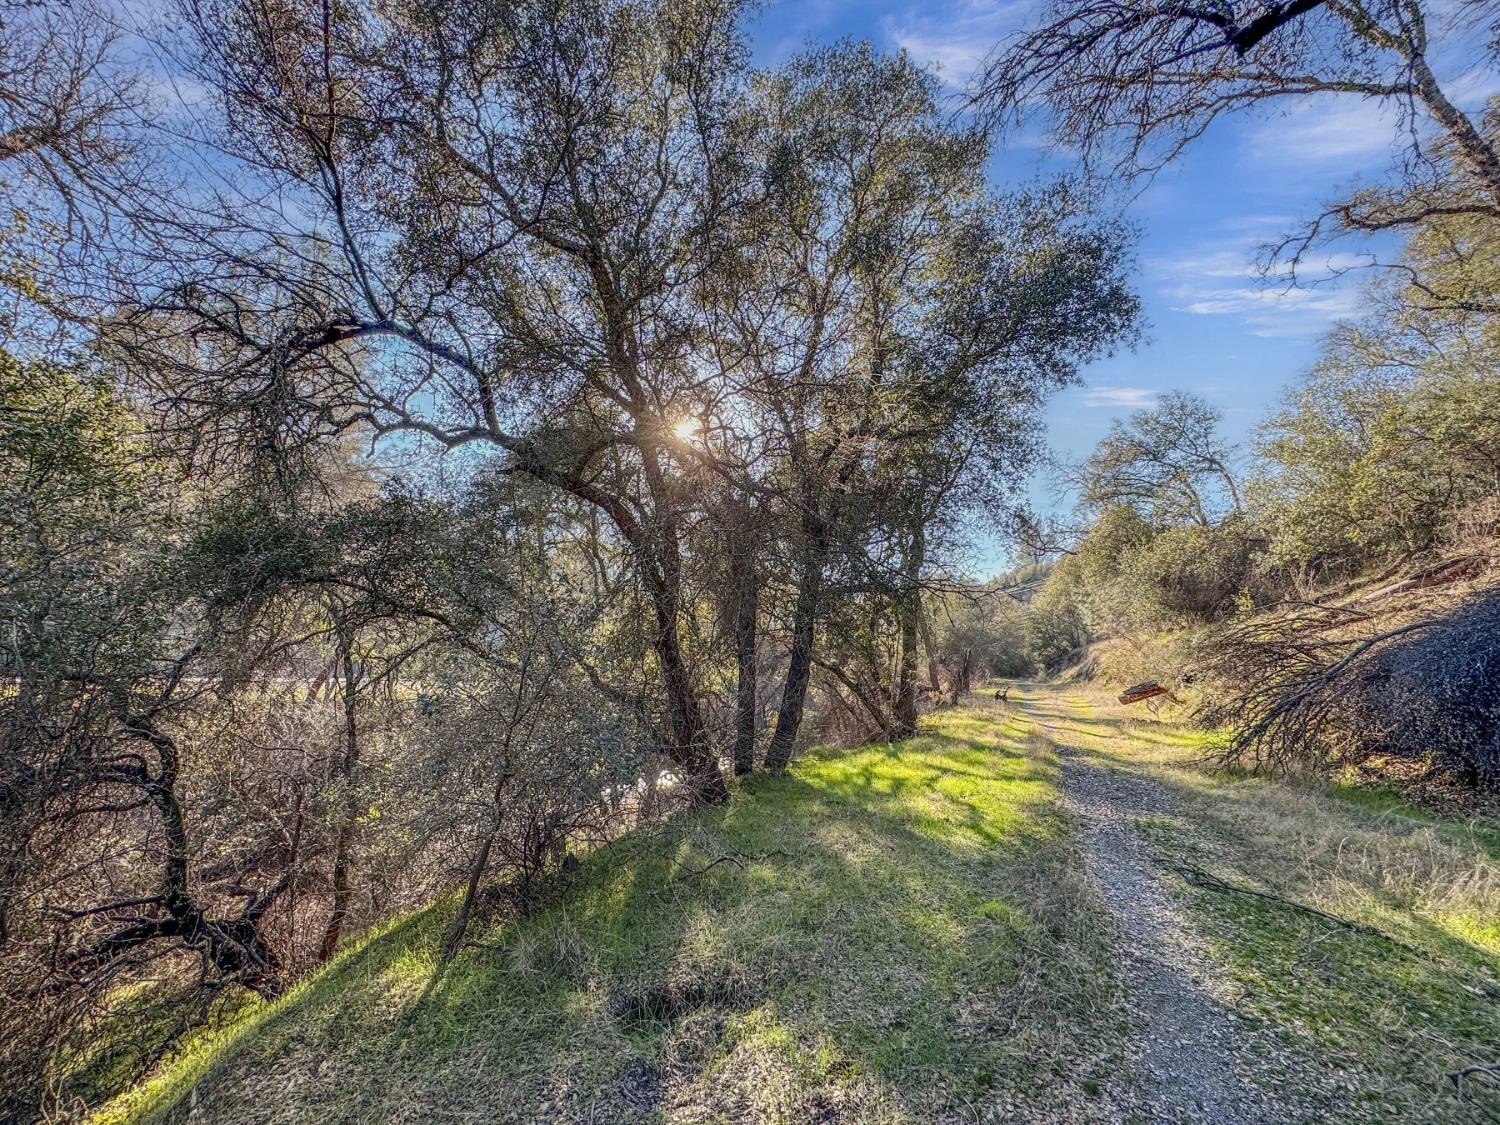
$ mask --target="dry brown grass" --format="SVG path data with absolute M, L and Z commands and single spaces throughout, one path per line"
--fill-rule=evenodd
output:
M 1149 775 L 1172 792 L 1178 812 L 1139 824 L 1163 865 L 1206 869 L 1230 883 L 1338 915 L 1390 935 L 1386 941 L 1273 901 L 1178 881 L 1183 900 L 1250 1016 L 1267 1022 L 1326 1064 L 1361 1076 L 1345 1102 L 1348 1121 L 1489 1121 L 1500 1114 L 1500 1093 L 1470 1081 L 1468 1100 L 1458 1101 L 1448 1075 L 1466 1065 L 1500 1058 L 1500 818 L 1493 813 L 1447 815 L 1409 803 L 1388 790 L 1346 786 L 1315 776 L 1283 781 L 1217 769 L 1203 759 L 1208 739 L 1170 715 L 1155 719 L 1119 705 L 1102 688 L 1071 688 L 1043 699 L 1060 736 L 1106 765 Z

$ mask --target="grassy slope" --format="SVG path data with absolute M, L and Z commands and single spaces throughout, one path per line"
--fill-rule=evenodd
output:
M 1102 691 L 1035 692 L 1058 737 L 1111 767 L 1145 772 L 1172 790 L 1181 813 L 1139 825 L 1166 867 L 1197 866 L 1240 886 L 1258 889 L 1374 926 L 1402 944 L 1356 932 L 1275 902 L 1203 886 L 1200 880 L 1177 880 L 1190 916 L 1240 995 L 1237 1006 L 1252 1019 L 1269 1022 L 1322 1064 L 1334 1099 L 1350 1120 L 1404 1121 L 1500 1120 L 1500 1091 L 1478 1079 L 1468 1083 L 1469 1100 L 1460 1103 L 1448 1074 L 1470 1064 L 1500 1060 L 1500 818 L 1442 817 L 1410 805 L 1393 794 L 1311 781 L 1296 785 L 1213 771 L 1202 765 L 1203 736 L 1120 706 Z
M 1057 806 L 1056 764 L 1044 743 L 985 705 L 936 716 L 911 743 L 814 755 L 784 778 L 759 778 L 728 805 L 621 842 L 593 857 L 559 904 L 521 922 L 495 925 L 453 964 L 440 968 L 433 954 L 448 910 L 443 904 L 376 935 L 274 1005 L 252 1006 L 234 1025 L 187 1045 L 157 1076 L 105 1109 L 100 1122 L 173 1119 L 256 1122 L 392 1120 L 813 1120 L 841 1115 L 870 1121 L 923 1119 L 1016 1100 L 1040 1117 L 1079 1103 L 1116 1067 L 1120 1035 L 1100 914 Z
M 593 857 L 559 904 L 525 921 L 497 924 L 452 965 L 440 970 L 433 952 L 450 907 L 445 903 L 373 936 L 275 1005 L 251 1005 L 231 1026 L 191 1042 L 155 1078 L 105 1109 L 99 1121 L 176 1120 L 254 1122 L 426 1120 L 965 1120 L 1014 1105 L 1025 1120 L 1090 1119 L 1099 1089 L 1128 1080 L 1121 1063 L 1123 1033 L 1100 908 L 1058 806 L 1055 755 L 1030 722 L 984 704 L 930 718 L 923 737 L 904 744 L 813 755 L 786 778 L 759 778 L 728 805 L 627 840 Z M 1199 735 L 1115 705 L 1103 691 L 1028 688 L 1029 705 L 1058 739 L 1115 768 L 1147 772 L 1176 796 L 1180 814 L 1139 824 L 1163 866 L 1197 865 L 1231 881 L 1375 925 L 1403 944 L 1361 934 L 1278 903 L 1174 880 L 1190 919 L 1221 966 L 1242 1017 L 1268 1025 L 1320 1064 L 1321 1100 L 1347 1121 L 1500 1120 L 1500 1097 L 1471 1082 L 1469 1102 L 1456 1101 L 1447 1073 L 1471 1062 L 1500 1060 L 1500 897 L 1500 821 L 1435 817 L 1386 794 L 1216 774 L 1198 765 Z

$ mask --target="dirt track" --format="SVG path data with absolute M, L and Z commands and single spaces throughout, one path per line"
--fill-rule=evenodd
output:
M 1127 1050 L 1132 1079 L 1102 1091 L 1114 1119 L 1126 1121 L 1238 1123 L 1309 1120 L 1315 1113 L 1282 1082 L 1275 1096 L 1252 1082 L 1248 1033 L 1214 995 L 1214 968 L 1200 950 L 1134 826 L 1138 817 L 1172 814 L 1172 798 L 1151 780 L 1087 760 L 1087 755 L 1067 745 L 1067 727 L 1056 718 L 1067 705 L 1060 697 L 1051 697 L 1043 708 L 1029 702 L 1021 705 L 1057 745 L 1067 810 L 1076 818 L 1090 873 L 1108 907 L 1134 1034 Z M 1268 1044 L 1256 1042 L 1256 1058 L 1263 1058 Z

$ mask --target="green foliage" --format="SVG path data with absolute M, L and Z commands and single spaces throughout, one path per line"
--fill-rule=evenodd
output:
M 1025 608 L 1009 595 L 993 587 L 980 592 L 977 597 L 950 599 L 939 615 L 941 656 L 948 658 L 961 651 L 970 651 L 978 658 L 979 668 L 992 677 L 1017 677 L 1029 675 L 1034 669 L 1028 650 L 1025 632 Z
M 1216 621 L 1250 599 L 1257 541 L 1244 518 L 1234 515 L 1213 526 L 1194 522 L 1164 527 L 1151 526 L 1132 506 L 1115 506 L 1101 514 L 1073 554 L 1064 558 L 1055 568 L 1031 606 L 1028 625 L 1032 652 L 1040 664 L 1050 667 L 1092 635 L 1167 630 Z
M 1117 505 L 1104 510 L 1092 524 L 1086 536 L 1073 553 L 1078 577 L 1090 586 L 1099 587 L 1119 575 L 1124 557 L 1147 546 L 1153 536 L 1153 527 L 1133 506 Z
M 1289 569 L 1352 569 L 1402 556 L 1432 545 L 1451 529 L 1464 507 L 1500 495 L 1500 383 L 1490 370 L 1453 369 L 1434 355 L 1414 357 L 1415 366 L 1391 368 L 1387 338 L 1370 330 L 1350 327 L 1336 333 L 1323 360 L 1305 382 L 1290 393 L 1285 408 L 1265 426 L 1261 448 L 1268 470 L 1256 486 L 1256 505 L 1269 534 L 1271 563 Z
M 1055 668 L 1074 651 L 1088 643 L 1090 634 L 1083 606 L 1083 591 L 1079 565 L 1069 556 L 1060 561 L 1053 569 L 1046 582 L 1030 603 L 1025 622 L 1026 648 L 1036 666 L 1043 669 Z
M 1269 562 L 1287 570 L 1351 572 L 1425 549 L 1452 535 L 1466 508 L 1500 499 L 1500 322 L 1493 304 L 1500 267 L 1500 234 L 1492 221 L 1461 215 L 1430 218 L 1415 228 L 1400 262 L 1407 285 L 1376 285 L 1369 291 L 1379 311 L 1361 323 L 1340 326 L 1328 339 L 1319 362 L 1303 383 L 1289 391 L 1282 408 L 1263 428 L 1259 451 L 1264 465 L 1255 486 L 1257 514 L 1269 534 Z
M 13 339 L 23 327 L 16 322 L 25 316 L 18 317 L 12 310 L 18 306 L 23 310 L 43 295 L 37 281 L 37 270 L 33 250 L 26 242 L 35 225 L 25 208 L 17 206 L 9 208 L 9 213 L 0 215 L 0 293 L 7 293 L 9 297 L 0 310 L 0 338 Z M 10 185 L 0 178 L 0 189 L 7 189 Z
M 99 1123 L 162 1120 L 195 1089 L 196 1119 L 246 1121 L 270 1117 L 351 1121 L 382 1115 L 392 1104 L 473 1105 L 476 1097 L 532 1115 L 588 1115 L 589 1104 L 617 1104 L 633 1075 L 644 1088 L 640 1109 L 690 1102 L 713 1119 L 797 1121 L 842 1104 L 865 1120 L 929 1119 L 949 1104 L 1024 1097 L 1030 1105 L 1059 1107 L 1076 1092 L 1059 1067 L 1087 1076 L 1121 1031 L 1105 998 L 1113 986 L 1103 927 L 1058 809 L 1057 776 L 1047 755 L 994 713 L 970 709 L 933 716 L 911 742 L 813 754 L 784 777 L 760 777 L 723 809 L 699 809 L 668 830 L 628 836 L 586 859 L 575 884 L 531 917 L 493 922 L 478 948 L 443 966 L 436 954 L 450 902 L 412 918 L 346 956 L 278 1002 L 256 1003 L 231 1027 L 190 1041 L 160 1074 L 103 1111 Z M 260 1080 L 270 1067 L 282 1076 L 270 1107 Z
M 1222 415 L 1205 400 L 1186 392 L 1174 391 L 1164 395 L 1158 404 L 1115 423 L 1082 467 L 1082 504 L 1094 509 L 1128 506 L 1157 525 L 1191 522 L 1206 525 L 1239 508 L 1240 501 L 1233 464 L 1237 451 L 1215 433 Z
M 0 349 L 0 462 L 4 465 L 6 490 L 18 501 L 29 496 L 52 507 L 53 522 L 65 525 L 72 519 L 86 521 L 125 505 L 139 495 L 141 450 L 134 444 L 132 420 L 103 383 L 91 381 L 71 370 L 46 361 L 25 361 Z
M 143 559 L 155 556 L 169 535 L 169 519 L 150 461 L 136 439 L 134 422 L 105 385 L 46 361 L 27 362 L 0 350 L 0 590 L 12 628 L 5 653 L 11 675 L 25 671 L 44 677 L 64 671 L 87 647 L 93 664 L 107 663 L 108 653 L 132 650 L 144 643 L 143 631 L 161 615 L 139 588 Z M 100 636 L 100 626 L 111 621 L 118 627 Z
M 1210 623 L 1227 615 L 1239 604 L 1249 602 L 1247 588 L 1252 578 L 1256 540 L 1250 535 L 1243 519 L 1234 516 L 1215 526 L 1191 524 L 1163 529 L 1138 548 L 1123 555 L 1114 595 L 1128 620 L 1137 626 L 1169 629 L 1183 625 Z

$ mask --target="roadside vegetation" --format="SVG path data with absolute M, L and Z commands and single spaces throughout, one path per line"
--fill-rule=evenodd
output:
M 1177 811 L 1137 823 L 1163 876 L 1172 882 L 1222 973 L 1223 999 L 1251 1026 L 1270 1026 L 1315 1064 L 1327 1119 L 1356 1121 L 1487 1121 L 1500 1112 L 1500 1096 L 1488 1077 L 1500 1028 L 1500 815 L 1415 806 L 1389 787 L 1312 777 L 1281 781 L 1218 768 L 1204 757 L 1211 744 L 1205 734 L 1175 719 L 1139 717 L 1097 688 L 1043 688 L 1029 710 L 1052 723 L 1057 737 L 1103 766 L 1145 774 L 1169 792 Z
M 724 807 L 694 811 L 601 848 L 526 915 L 506 914 L 476 928 L 460 956 L 445 961 L 441 946 L 453 903 L 444 901 L 363 938 L 317 975 L 275 1001 L 254 1000 L 186 1039 L 154 1076 L 92 1117 L 101 1122 L 363 1120 L 371 1115 L 550 1116 L 558 1120 L 803 1120 L 820 1115 L 889 1122 L 1012 1115 L 1024 1120 L 1094 1120 L 1107 1099 L 1136 1089 L 1112 928 L 1060 803 L 1058 745 L 1165 787 L 1175 811 L 1135 823 L 1217 973 L 1205 986 L 1245 1030 L 1295 1058 L 1323 1121 L 1489 1121 L 1500 1106 L 1481 1072 L 1459 1089 L 1451 1076 L 1483 1063 L 1499 1032 L 1500 934 L 1495 931 L 1500 819 L 1433 813 L 1383 789 L 1225 773 L 1203 760 L 1204 735 L 1172 718 L 1140 718 L 1096 689 L 1026 683 L 1005 706 L 976 701 L 924 720 L 920 736 L 903 743 L 814 752 L 784 776 L 759 779 Z
M 1223 439 L 1218 412 L 1196 395 L 1178 391 L 1126 419 L 1082 462 L 1062 470 L 1077 502 L 1073 522 L 1033 528 L 1039 549 L 1053 553 L 1044 582 L 1030 586 L 1024 623 L 1030 654 L 1040 667 L 1102 674 L 1114 683 L 1156 679 L 1196 702 L 1199 719 L 1221 733 L 1218 751 L 1226 762 L 1278 773 L 1364 769 L 1437 787 L 1493 792 L 1500 777 L 1500 653 L 1495 626 L 1500 585 L 1500 382 L 1494 379 L 1500 335 L 1496 312 L 1465 299 L 1495 265 L 1497 244 L 1484 224 L 1435 217 L 1423 223 L 1398 264 L 1407 283 L 1374 284 L 1368 318 L 1334 330 L 1313 370 L 1260 426 L 1250 449 Z
M 747 5 L 692 0 L 424 7 L 189 0 L 140 33 L 172 75 L 153 85 L 105 9 L 24 5 L 1 38 L 0 168 L 25 186 L 14 225 L 0 229 L 0 601 L 6 612 L 0 679 L 0 1118 L 75 1117 L 111 1088 L 144 1078 L 181 1037 L 255 997 L 272 1002 L 365 931 L 449 897 L 438 956 L 452 961 L 488 917 L 539 908 L 547 888 L 598 848 L 699 804 L 725 805 L 737 780 L 784 771 L 813 744 L 908 737 L 921 710 L 959 698 L 990 669 L 960 564 L 973 521 L 1002 518 L 1036 459 L 1045 397 L 1137 332 L 1125 227 L 1066 179 L 999 192 L 986 179 L 992 136 L 944 111 L 938 80 L 907 57 L 848 42 L 810 49 L 765 72 L 748 65 Z M 103 1036 L 113 1049 L 84 1087 L 69 1081 Z M 169 113 L 137 112 L 181 84 L 196 93 Z
M 452 904 L 440 904 L 379 933 L 279 1001 L 253 1002 L 222 1029 L 189 1042 L 158 1075 L 94 1117 L 97 1122 L 176 1120 L 195 1105 L 194 1121 L 359 1121 L 408 1113 L 428 1119 L 802 1121 L 828 1116 L 887 1122 L 963 1116 L 1008 1103 L 1065 1114 L 1087 1084 L 1110 1081 L 1120 1037 L 1105 927 L 1058 808 L 1057 770 L 1045 743 L 998 708 L 978 705 L 934 716 L 910 742 L 814 752 L 785 776 L 760 778 L 722 807 L 694 811 L 594 852 L 534 913 L 477 926 L 460 957 L 444 962 L 440 945 Z

